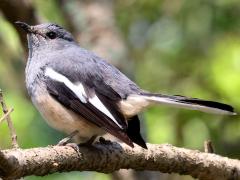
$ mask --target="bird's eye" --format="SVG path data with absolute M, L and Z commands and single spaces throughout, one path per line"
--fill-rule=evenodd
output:
M 57 36 L 57 34 L 55 32 L 51 31 L 49 32 L 47 32 L 46 35 L 48 37 L 51 39 L 55 39 Z

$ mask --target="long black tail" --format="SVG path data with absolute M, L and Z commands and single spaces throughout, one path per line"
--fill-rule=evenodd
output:
M 217 102 L 205 100 L 203 100 L 195 98 L 191 98 L 175 95 L 177 96 L 171 96 L 158 94 L 146 93 L 142 93 L 141 96 L 146 99 L 146 100 L 151 101 L 154 103 L 160 103 L 178 107 L 180 108 L 184 108 L 188 109 L 197 110 L 209 113 L 220 114 L 236 115 L 236 114 L 233 107 L 229 105 Z

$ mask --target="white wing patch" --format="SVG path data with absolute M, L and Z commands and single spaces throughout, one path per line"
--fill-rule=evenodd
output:
M 96 95 L 95 94 L 92 98 L 88 98 L 83 85 L 80 83 L 77 84 L 77 85 L 71 82 L 68 78 L 61 74 L 55 71 L 51 68 L 46 68 L 45 75 L 56 81 L 64 83 L 71 91 L 75 93 L 75 95 L 79 98 L 82 103 L 87 103 L 87 101 L 88 101 L 103 113 L 109 117 L 112 121 L 113 120 L 121 129 L 122 127 L 113 116 Z
M 68 78 L 61 74 L 57 72 L 50 68 L 46 68 L 45 75 L 56 81 L 64 83 L 68 88 L 74 92 L 81 101 L 81 102 L 86 103 L 87 103 L 87 98 L 86 93 L 82 84 L 81 83 L 77 85 L 73 84 Z
M 89 98 L 89 102 L 96 107 L 102 112 L 108 116 L 110 118 L 121 128 L 123 127 L 116 121 L 116 120 L 104 105 L 96 95 L 95 95 L 91 98 Z

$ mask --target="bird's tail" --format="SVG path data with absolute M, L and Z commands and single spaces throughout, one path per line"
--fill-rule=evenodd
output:
M 176 95 L 177 96 L 171 96 L 159 94 L 147 93 L 146 94 L 145 92 L 137 95 L 131 95 L 127 98 L 131 101 L 128 102 L 134 102 L 132 105 L 136 107 L 141 103 L 142 105 L 143 103 L 142 108 L 147 107 L 152 104 L 164 104 L 181 108 L 196 110 L 205 112 L 210 113 L 217 114 L 236 115 L 236 114 L 233 107 L 229 105 L 217 102 L 199 99 L 194 98 L 190 98 Z M 131 113 L 130 111 L 129 114 Z M 135 105 L 136 102 L 136 106 Z
M 195 98 L 190 98 L 182 96 L 177 96 L 179 95 L 173 96 L 163 95 L 159 94 L 147 93 L 142 93 L 140 96 L 149 102 L 153 103 L 157 103 L 164 104 L 181 108 L 196 110 L 197 110 L 209 113 L 217 114 L 236 115 L 236 114 L 233 107 L 229 105 L 217 102 L 205 100 L 203 100 Z

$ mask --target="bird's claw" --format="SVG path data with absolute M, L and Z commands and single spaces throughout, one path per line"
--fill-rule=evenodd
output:
M 105 145 L 109 145 L 113 143 L 109 140 L 104 139 L 106 138 L 100 137 L 99 140 L 100 143 Z
M 68 144 L 71 144 L 69 143 L 78 132 L 78 130 L 74 130 L 76 131 L 73 131 L 70 135 L 63 139 L 59 141 L 57 145 L 60 146 L 64 146 Z

